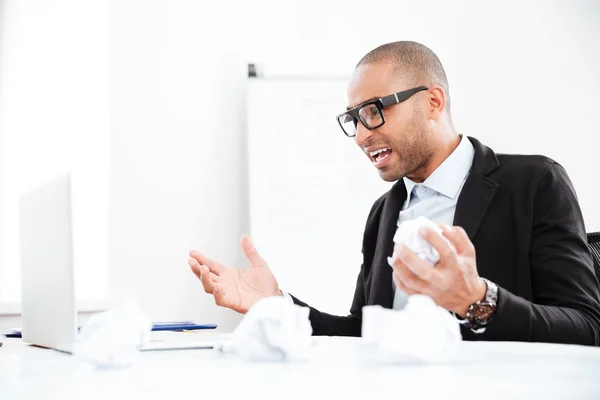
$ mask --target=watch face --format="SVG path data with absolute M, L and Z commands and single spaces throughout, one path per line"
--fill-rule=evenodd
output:
M 496 304 L 489 302 L 482 302 L 473 309 L 471 313 L 474 320 L 484 322 L 488 320 L 492 316 L 496 309 Z

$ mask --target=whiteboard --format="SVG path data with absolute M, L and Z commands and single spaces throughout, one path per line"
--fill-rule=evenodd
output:
M 247 96 L 249 205 L 250 232 L 259 252 L 268 263 L 278 280 L 281 289 L 326 312 L 343 315 L 349 312 L 362 259 L 361 251 L 363 231 L 367 216 L 374 201 L 392 186 L 381 179 L 369 160 L 352 139 L 345 136 L 334 117 L 346 108 L 346 79 L 307 79 L 259 78 L 249 79 Z

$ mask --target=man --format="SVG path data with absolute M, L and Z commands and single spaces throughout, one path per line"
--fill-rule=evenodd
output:
M 354 139 L 384 180 L 398 182 L 374 203 L 367 221 L 363 241 L 363 260 L 349 316 L 332 316 L 310 307 L 310 319 L 314 335 L 361 335 L 362 306 L 377 304 L 389 308 L 401 309 L 404 295 L 425 294 L 460 319 L 463 338 L 467 340 L 533 341 L 600 345 L 600 290 L 587 244 L 584 223 L 573 187 L 564 169 L 554 161 L 542 156 L 503 155 L 495 153 L 475 139 L 457 134 L 452 122 L 447 78 L 439 59 L 429 48 L 415 42 L 396 42 L 377 47 L 359 62 L 349 83 L 347 111 L 337 117 L 344 134 Z M 191 251 L 189 264 L 201 281 L 206 292 L 213 294 L 217 304 L 244 313 L 258 300 L 267 296 L 284 295 L 266 263 L 257 252 L 248 236 L 243 236 L 242 247 L 250 263 L 250 268 L 239 269 L 223 266 L 197 251 Z M 434 268 L 405 247 L 392 244 L 397 224 L 423 215 L 442 227 L 443 236 L 428 228 L 418 232 L 440 253 L 440 260 Z M 292 298 L 297 305 L 307 306 L 298 299 Z

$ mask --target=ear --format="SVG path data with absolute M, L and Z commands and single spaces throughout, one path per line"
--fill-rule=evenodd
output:
M 434 85 L 428 90 L 429 96 L 429 102 L 428 107 L 430 119 L 437 120 L 441 117 L 444 112 L 446 108 L 447 103 L 446 94 L 443 89 L 439 85 Z

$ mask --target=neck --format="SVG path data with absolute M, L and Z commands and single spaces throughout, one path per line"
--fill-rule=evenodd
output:
M 424 182 L 448 157 L 458 146 L 462 138 L 455 132 L 450 132 L 442 136 L 437 143 L 431 159 L 421 168 L 414 173 L 408 176 L 413 182 L 420 183 Z

